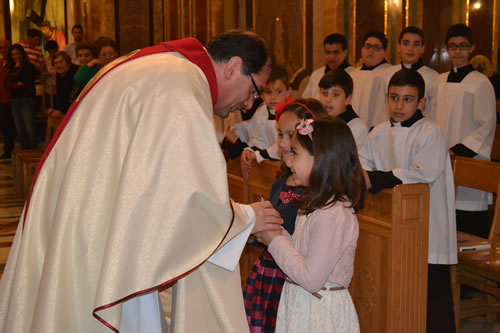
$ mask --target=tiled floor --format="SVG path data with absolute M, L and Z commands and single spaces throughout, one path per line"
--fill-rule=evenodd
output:
M 10 160 L 0 160 L 0 226 L 10 223 L 18 221 L 22 212 L 24 201 L 14 192 L 11 170 L 11 164 Z M 481 317 L 476 317 L 460 321 L 460 332 L 467 333 L 500 333 L 500 324 L 489 321 Z M 160 294 L 163 305 L 168 318 L 170 315 L 170 307 L 171 289 Z M 11 241 L 14 235 L 14 232 L 0 235 L 0 243 Z M 8 255 L 8 248 L 0 248 L 0 263 L 4 262 Z M 0 273 L 3 271 L 4 265 L 0 264 Z

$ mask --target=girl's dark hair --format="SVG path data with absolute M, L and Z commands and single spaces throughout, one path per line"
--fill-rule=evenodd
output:
M 350 202 L 353 209 L 357 211 L 363 208 L 366 191 L 366 185 L 359 160 L 355 142 L 350 129 L 344 122 L 336 117 L 321 117 L 313 121 L 312 141 L 307 135 L 295 133 L 298 143 L 314 157 L 314 163 L 310 174 L 309 185 L 301 199 L 296 202 L 302 213 L 308 214 L 317 209 L 332 205 L 338 202 Z
M 291 103 L 286 105 L 280 114 L 281 117 L 285 113 L 294 113 L 299 120 L 304 120 L 328 115 L 322 105 L 318 100 L 311 98 L 305 99 L 298 99 Z M 289 169 L 283 161 L 280 168 L 277 177 L 283 180 L 285 180 L 292 174 L 290 168 Z M 310 112 L 305 108 L 302 105 L 306 106 L 312 112 Z
M 28 57 L 24 49 L 21 45 L 16 43 L 11 46 L 8 51 L 7 58 L 7 68 L 12 72 L 15 68 L 15 62 L 12 57 L 12 51 L 15 50 L 19 51 L 21 55 L 22 60 L 21 63 L 21 67 L 24 67 L 29 61 Z

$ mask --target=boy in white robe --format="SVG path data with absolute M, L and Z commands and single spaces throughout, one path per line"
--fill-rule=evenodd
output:
M 431 112 L 436 122 L 441 126 L 446 142 L 446 146 L 452 155 L 462 156 L 485 160 L 489 160 L 496 127 L 496 104 L 494 90 L 492 85 L 486 76 L 475 70 L 469 63 L 469 58 L 475 47 L 472 32 L 465 24 L 456 24 L 448 30 L 445 40 L 453 67 L 452 71 L 441 74 L 436 80 L 433 94 L 434 100 Z M 490 230 L 489 223 L 487 193 L 468 188 L 458 187 L 456 201 L 458 230 L 487 238 Z
M 420 183 L 427 183 L 430 187 L 428 275 L 427 332 L 455 332 L 452 294 L 449 267 L 457 262 L 455 210 L 454 203 L 454 187 L 449 154 L 439 126 L 429 119 L 423 118 L 421 110 L 425 104 L 424 92 L 425 88 L 424 80 L 418 72 L 402 68 L 390 80 L 387 101 L 391 119 L 377 126 L 370 132 L 363 148 L 359 153 L 361 164 L 367 172 L 366 179 L 370 192 L 375 193 L 385 188 L 391 188 L 397 184 Z
M 362 148 L 368 134 L 366 126 L 353 109 L 351 105 L 353 86 L 353 81 L 349 74 L 340 69 L 336 69 L 329 72 L 322 77 L 319 83 L 320 93 L 320 101 L 327 112 L 330 116 L 342 119 L 350 128 L 355 140 L 358 151 Z
M 291 95 L 291 87 L 288 80 L 288 75 L 285 69 L 281 67 L 274 67 L 262 93 L 263 102 L 256 110 L 251 119 L 241 122 L 233 124 L 229 130 L 223 143 L 223 148 L 227 150 L 231 158 L 237 158 L 241 153 L 242 161 L 250 161 L 256 158 L 256 154 L 264 153 L 265 149 L 275 144 L 277 135 L 276 122 L 275 118 L 276 110 L 276 106 L 280 103 L 285 101 Z
M 385 109 L 385 85 L 383 72 L 392 66 L 386 62 L 387 39 L 383 33 L 378 31 L 370 31 L 364 37 L 363 45 L 361 52 L 363 63 L 362 67 L 356 69 L 350 73 L 354 83 L 354 88 L 352 100 L 352 104 L 353 108 L 364 122 L 368 130 L 389 118 Z
M 325 38 L 323 42 L 323 48 L 325 60 L 325 65 L 313 71 L 309 79 L 308 84 L 302 95 L 303 98 L 312 98 L 319 99 L 320 91 L 318 85 L 319 82 L 322 77 L 331 70 L 338 68 L 342 69 L 349 73 L 355 69 L 347 62 L 347 53 L 348 41 L 344 35 L 337 33 L 332 33 Z
M 425 107 L 422 111 L 425 117 L 429 117 L 431 110 L 432 100 L 432 93 L 435 81 L 439 73 L 424 64 L 422 59 L 425 49 L 425 40 L 423 32 L 420 28 L 413 26 L 409 26 L 402 30 L 399 36 L 397 47 L 397 51 L 401 57 L 401 64 L 392 66 L 386 70 L 384 74 L 385 84 L 385 92 L 386 94 L 389 81 L 396 72 L 403 68 L 413 69 L 419 71 L 425 82 L 425 93 L 426 103 Z

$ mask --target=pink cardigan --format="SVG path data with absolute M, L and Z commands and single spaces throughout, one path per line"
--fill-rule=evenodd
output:
M 307 216 L 297 214 L 296 227 L 293 237 L 284 230 L 283 235 L 275 238 L 270 244 L 268 249 L 279 266 L 287 276 L 311 293 L 316 292 L 322 288 L 326 282 L 334 282 L 347 288 L 352 280 L 354 260 L 359 230 L 358 221 L 353 209 L 345 207 L 348 203 L 337 202 L 334 206 L 316 210 Z

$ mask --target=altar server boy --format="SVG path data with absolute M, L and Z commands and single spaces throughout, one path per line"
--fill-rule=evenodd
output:
M 332 33 L 325 38 L 323 42 L 323 51 L 324 53 L 325 65 L 315 70 L 311 75 L 307 86 L 302 95 L 303 98 L 312 98 L 319 99 L 320 90 L 319 90 L 318 83 L 323 76 L 331 70 L 340 68 L 349 73 L 355 69 L 347 62 L 348 42 L 344 35 L 337 33 Z
M 475 47 L 472 31 L 464 23 L 451 26 L 446 35 L 445 42 L 453 67 L 451 71 L 439 75 L 435 82 L 434 101 L 431 113 L 435 116 L 435 121 L 440 125 L 446 141 L 446 146 L 452 155 L 470 157 L 478 159 L 489 160 L 496 127 L 496 104 L 494 90 L 492 85 L 486 76 L 475 70 L 469 62 L 469 58 Z M 490 230 L 489 223 L 487 193 L 463 187 L 458 187 L 456 201 L 458 230 L 466 232 L 487 238 Z
M 338 68 L 329 72 L 322 77 L 318 84 L 320 91 L 319 99 L 324 108 L 330 116 L 342 119 L 349 127 L 355 140 L 358 151 L 362 148 L 368 134 L 366 126 L 353 109 L 351 103 L 353 88 L 353 82 L 351 77 L 345 70 Z
M 457 263 L 456 230 L 453 178 L 449 154 L 440 127 L 431 120 L 423 117 L 421 110 L 425 105 L 425 84 L 423 78 L 416 70 L 402 69 L 394 74 L 389 83 L 387 101 L 390 119 L 377 126 L 370 132 L 363 148 L 359 153 L 361 164 L 367 172 L 366 179 L 370 192 L 375 193 L 385 188 L 391 188 L 397 184 L 424 183 L 429 185 L 430 190 L 428 267 L 427 332 L 455 332 L 450 273 L 449 266 Z
M 397 51 L 401 58 L 401 64 L 392 66 L 384 72 L 385 86 L 385 91 L 387 94 L 387 87 L 390 79 L 397 71 L 403 68 L 413 69 L 419 72 L 425 81 L 425 91 L 426 105 L 422 111 L 424 116 L 428 117 L 431 111 L 432 95 L 434 84 L 436 79 L 439 74 L 431 68 L 425 65 L 421 57 L 425 50 L 425 40 L 423 32 L 420 28 L 414 26 L 410 26 L 403 29 L 399 36 L 397 47 Z
M 364 122 L 368 129 L 388 119 L 387 113 L 385 109 L 385 85 L 383 72 L 392 66 L 386 62 L 387 38 L 382 32 L 376 31 L 370 31 L 365 36 L 361 53 L 363 65 L 350 73 L 353 79 L 354 87 L 352 102 L 353 108 Z

